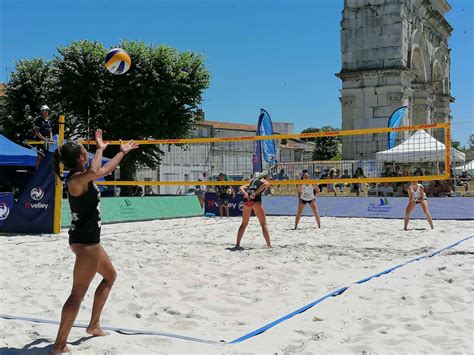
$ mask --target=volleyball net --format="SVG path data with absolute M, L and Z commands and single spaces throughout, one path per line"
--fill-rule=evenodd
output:
M 417 181 L 441 180 L 449 178 L 453 150 L 445 148 L 450 146 L 450 125 L 445 123 L 427 125 L 409 126 L 394 128 L 380 128 L 294 134 L 278 134 L 270 136 L 242 136 L 161 140 L 136 140 L 139 145 L 157 145 L 163 153 L 159 165 L 156 169 L 138 168 L 133 181 L 101 181 L 99 185 L 110 185 L 159 186 L 156 191 L 161 194 L 182 193 L 187 187 L 195 185 L 240 185 L 250 180 L 254 173 L 254 159 L 261 159 L 255 155 L 255 144 L 259 141 L 273 141 L 276 153 L 271 163 L 262 158 L 262 171 L 268 175 L 270 180 L 285 180 L 284 184 L 320 183 L 324 178 L 324 184 L 339 183 L 403 182 L 413 180 L 415 175 Z M 303 172 L 307 172 L 311 179 L 302 181 L 301 176 Z M 219 180 L 219 174 L 225 174 L 225 183 Z M 94 144 L 94 141 L 83 141 L 84 144 Z M 120 144 L 120 141 L 110 141 L 110 144 Z M 392 142 L 393 147 L 388 149 L 388 141 Z

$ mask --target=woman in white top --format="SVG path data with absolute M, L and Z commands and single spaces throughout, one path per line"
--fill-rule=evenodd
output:
M 298 205 L 298 210 L 295 221 L 295 229 L 296 231 L 301 216 L 306 204 L 309 204 L 312 210 L 316 220 L 319 229 L 320 227 L 320 217 L 317 206 L 315 198 L 315 193 L 319 193 L 319 189 L 317 185 L 307 184 L 303 185 L 298 185 L 298 196 L 299 200 Z M 306 172 L 302 175 L 302 179 L 306 180 L 310 179 L 310 175 Z
M 408 223 L 410 219 L 411 214 L 415 208 L 417 204 L 420 204 L 426 216 L 427 220 L 430 225 L 432 230 L 434 228 L 433 224 L 432 217 L 429 211 L 428 204 L 425 191 L 423 186 L 416 181 L 412 181 L 408 187 L 407 191 L 408 189 L 409 201 L 406 210 L 404 221 L 404 230 L 407 230 Z

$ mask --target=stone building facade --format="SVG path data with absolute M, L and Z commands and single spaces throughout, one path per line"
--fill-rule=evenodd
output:
M 341 32 L 342 68 L 336 75 L 343 81 L 340 100 L 342 108 L 342 128 L 346 130 L 385 127 L 392 112 L 401 106 L 408 106 L 408 114 L 402 125 L 412 125 L 447 122 L 451 120 L 450 104 L 454 99 L 450 93 L 450 50 L 448 46 L 448 40 L 453 29 L 443 16 L 452 9 L 447 0 L 345 0 L 342 15 Z M 372 159 L 377 151 L 387 149 L 386 135 L 377 135 L 362 144 L 347 140 L 343 141 L 343 159 Z M 442 136 L 434 136 L 439 140 L 443 140 Z M 399 134 L 399 139 L 405 138 L 403 134 Z

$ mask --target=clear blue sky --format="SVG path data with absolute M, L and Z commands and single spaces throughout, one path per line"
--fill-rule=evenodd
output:
M 49 60 L 56 52 L 56 47 L 81 39 L 98 40 L 106 46 L 115 46 L 121 39 L 140 40 L 150 43 L 171 45 L 181 50 L 190 50 L 202 53 L 206 56 L 206 64 L 212 73 L 211 85 L 205 94 L 203 106 L 208 120 L 255 123 L 261 106 L 268 110 L 274 121 L 294 121 L 296 132 L 308 127 L 328 125 L 341 127 L 341 114 L 339 100 L 340 80 L 333 75 L 340 70 L 341 62 L 339 30 L 343 0 L 166 0 L 116 0 L 112 1 L 96 0 L 0 0 L 0 81 L 7 81 L 6 69 L 12 71 L 15 61 L 26 58 L 43 57 Z M 457 100 L 452 106 L 454 121 L 453 137 L 465 144 L 470 134 L 474 133 L 473 123 L 456 123 L 474 120 L 473 70 L 473 34 L 474 0 L 448 0 L 454 9 L 446 17 L 454 29 L 449 45 L 452 49 L 452 94 Z

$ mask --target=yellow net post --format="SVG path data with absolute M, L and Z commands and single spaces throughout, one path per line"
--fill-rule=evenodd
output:
M 57 175 L 55 178 L 55 197 L 54 214 L 53 229 L 53 233 L 56 234 L 60 233 L 61 227 L 61 212 L 62 204 L 63 184 L 61 179 Z M 64 140 L 65 122 L 65 116 L 60 114 L 59 119 L 59 127 L 58 148 L 62 145 Z M 60 164 L 60 173 L 63 174 L 63 164 Z
M 451 160 L 451 138 L 450 123 L 445 126 L 445 175 L 446 179 L 447 179 L 451 178 L 450 174 Z

